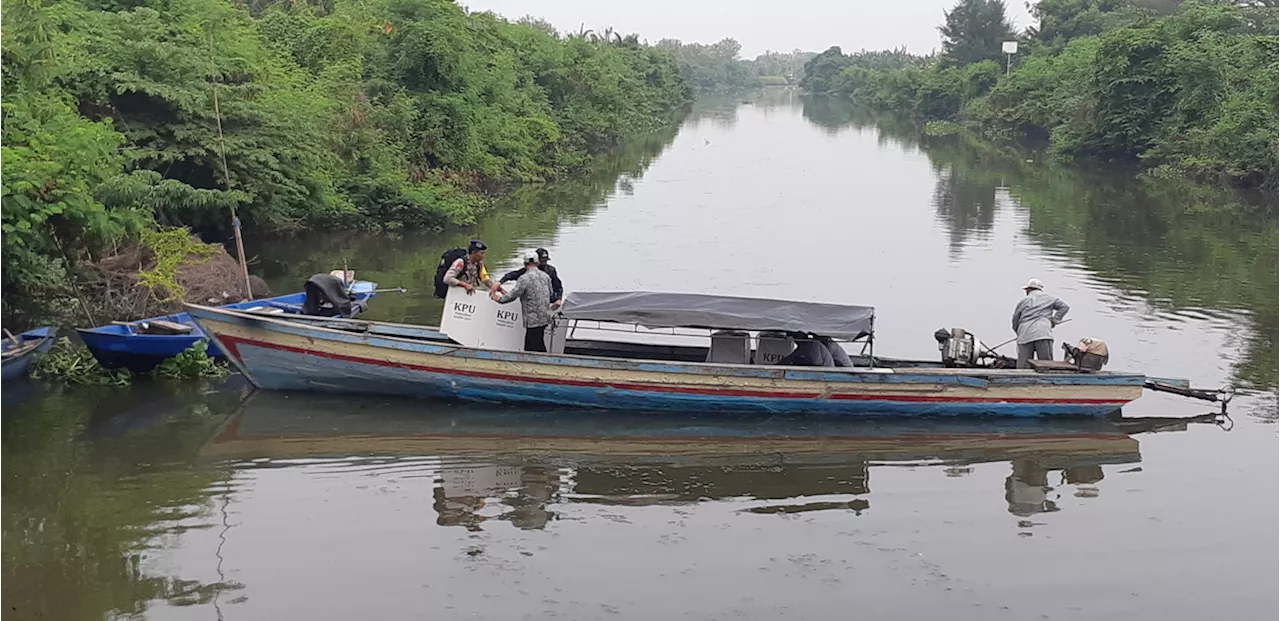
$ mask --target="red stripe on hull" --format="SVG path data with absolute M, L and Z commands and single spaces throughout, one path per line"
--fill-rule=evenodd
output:
M 355 363 L 450 375 L 455 375 L 514 382 L 632 390 L 654 392 L 735 397 L 751 397 L 785 399 L 818 399 L 822 394 L 818 392 L 778 392 L 721 388 L 708 388 L 621 383 L 550 378 L 536 378 L 478 371 L 440 368 L 324 352 L 230 336 L 218 336 L 219 341 L 227 348 L 234 350 L 235 357 L 244 363 L 237 346 L 246 345 Z M 912 395 L 860 395 L 840 394 L 827 397 L 834 400 L 878 401 L 936 403 L 1006 403 L 1092 405 L 1126 405 L 1130 400 L 1098 399 L 1054 399 L 959 397 Z

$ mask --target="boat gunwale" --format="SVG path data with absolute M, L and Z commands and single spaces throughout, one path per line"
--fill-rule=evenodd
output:
M 48 342 L 56 337 L 57 329 L 49 326 L 42 326 L 14 335 L 19 339 L 19 343 L 15 344 L 6 337 L 3 341 L 7 349 L 3 352 L 9 355 L 4 362 L 13 362 L 29 356 L 38 351 Z
M 52 348 L 58 337 L 58 328 L 51 326 L 41 326 L 16 335 L 20 342 L 14 344 L 6 337 L 4 341 L 9 348 L 0 363 L 4 375 L 3 380 L 7 382 L 25 377 L 29 372 L 30 365 L 36 360 L 37 356 L 47 352 Z

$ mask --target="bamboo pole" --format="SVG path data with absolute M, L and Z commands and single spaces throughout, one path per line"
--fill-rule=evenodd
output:
M 215 52 L 214 39 L 211 25 L 209 37 L 211 76 L 211 85 L 218 139 L 219 154 L 224 176 L 224 184 L 227 190 L 231 190 L 231 181 L 225 153 L 225 141 L 221 119 L 218 92 L 218 74 L 215 62 Z M 241 223 L 233 203 L 231 208 L 232 214 L 232 224 L 238 260 L 241 266 L 246 289 L 245 293 L 246 299 L 252 300 L 253 296 L 241 232 Z

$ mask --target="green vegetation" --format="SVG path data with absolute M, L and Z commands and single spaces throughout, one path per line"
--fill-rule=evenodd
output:
M 74 385 L 126 386 L 132 382 L 133 374 L 125 369 L 108 369 L 101 366 L 85 346 L 62 336 L 49 352 L 37 356 L 30 368 L 30 376 L 35 379 L 42 379 Z M 152 371 L 151 377 L 165 379 L 201 379 L 226 377 L 230 373 L 227 364 L 217 360 L 208 354 L 208 341 L 200 340 L 190 348 L 174 357 L 163 362 Z
M 161 302 L 186 299 L 186 290 L 177 280 L 177 274 L 180 267 L 195 257 L 197 261 L 206 261 L 222 248 L 218 245 L 204 244 L 194 238 L 186 227 L 161 231 L 148 229 L 140 233 L 140 244 L 150 250 L 156 259 L 156 265 L 152 268 L 138 273 L 139 282 L 150 290 L 151 295 Z
M 551 184 L 521 186 L 495 201 L 494 210 L 502 216 L 482 218 L 476 224 L 443 231 L 423 230 L 387 232 L 355 231 L 336 233 L 319 230 L 302 234 L 273 235 L 266 239 L 248 238 L 249 249 L 270 246 L 272 252 L 264 254 L 259 273 L 277 290 L 296 290 L 311 275 L 331 269 L 333 265 L 347 259 L 357 271 L 357 278 L 408 288 L 411 295 L 379 294 L 363 318 L 438 325 L 443 306 L 430 298 L 435 267 L 443 251 L 465 245 L 468 239 L 482 238 L 490 245 L 486 261 L 492 273 L 513 266 L 518 257 L 554 239 L 560 227 L 580 223 L 602 205 L 612 193 L 630 194 L 652 162 L 674 139 L 679 128 L 673 126 L 629 140 L 593 158 L 587 170 L 569 179 Z
M 203 339 L 198 341 L 191 347 L 174 357 L 164 361 L 154 369 L 153 376 L 166 379 L 187 379 L 218 378 L 225 377 L 230 374 L 226 363 L 218 361 L 208 354 L 208 341 Z
M 469 223 L 491 194 L 516 184 L 556 179 L 589 167 L 591 154 L 669 124 L 691 97 L 672 54 L 629 37 L 563 36 L 533 19 L 512 24 L 487 13 L 468 13 L 450 0 L 381 0 L 275 4 L 259 11 L 223 0 L 66 1 L 18 0 L 4 11 L 3 88 L 3 280 L 5 324 L 28 323 L 68 307 L 77 268 L 158 225 L 226 232 L 233 210 L 255 230 L 282 230 L 306 225 L 393 228 Z
M 741 46 L 735 39 L 727 38 L 713 44 L 684 43 L 674 39 L 662 39 L 655 45 L 660 49 L 669 51 L 677 58 L 686 83 L 697 93 L 704 94 L 739 91 L 766 86 L 782 86 L 796 83 L 802 74 L 805 63 L 817 54 L 798 50 L 788 53 L 768 51 L 752 60 L 739 59 Z
M 843 95 L 876 110 L 905 111 L 916 123 L 943 122 L 929 126 L 932 133 L 965 131 L 989 140 L 1048 148 L 1054 156 L 1066 159 L 1086 157 L 1182 174 L 1197 180 L 1274 190 L 1277 186 L 1277 109 L 1280 105 L 1275 8 L 1189 1 L 1173 7 L 1118 0 L 1041 0 L 1033 9 L 1041 24 L 1020 36 L 1012 35 L 999 0 L 961 0 L 947 16 L 942 30 L 944 54 L 930 57 L 914 57 L 903 50 L 845 55 L 835 46 L 808 62 L 801 85 L 814 92 Z M 1008 76 L 1000 50 L 1000 40 L 1017 38 L 1022 45 Z
M 73 344 L 68 337 L 60 337 L 48 353 L 40 354 L 32 363 L 29 370 L 31 378 L 46 379 L 76 385 L 124 386 L 131 382 L 131 374 L 126 370 L 110 370 L 101 366 L 88 350 L 80 343 Z

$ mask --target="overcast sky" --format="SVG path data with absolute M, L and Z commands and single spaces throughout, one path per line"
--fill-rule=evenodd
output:
M 624 34 L 634 32 L 652 43 L 663 38 L 675 38 L 687 42 L 711 43 L 730 36 L 742 43 L 742 57 L 749 59 L 769 49 L 777 51 L 805 50 L 820 51 L 837 44 L 847 53 L 863 48 L 884 49 L 904 45 L 913 53 L 925 53 L 940 46 L 937 26 L 942 22 L 944 10 L 953 6 L 956 0 L 816 0 L 792 2 L 756 2 L 732 0 L 458 0 L 473 11 L 492 11 L 513 20 L 527 14 L 544 18 L 562 31 L 577 31 L 581 25 L 598 31 L 610 26 Z M 1006 3 L 1009 15 L 1019 29 L 1032 23 L 1021 1 Z

